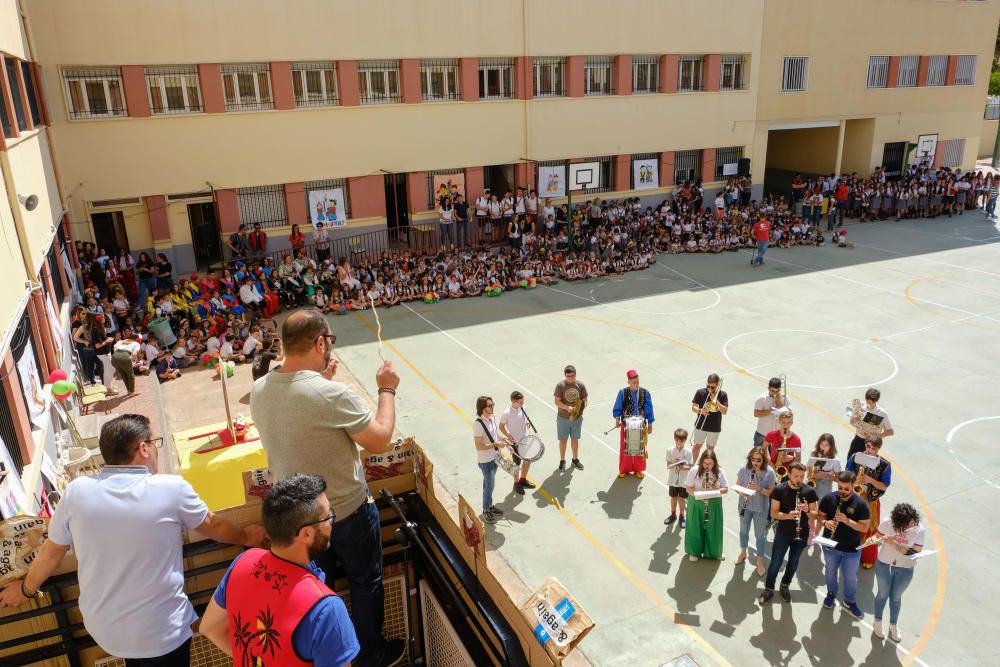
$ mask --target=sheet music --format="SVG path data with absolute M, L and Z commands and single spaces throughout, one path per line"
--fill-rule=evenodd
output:
M 717 489 L 711 490 L 703 490 L 695 491 L 695 498 L 699 500 L 705 500 L 717 497 L 721 497 L 721 491 Z
M 878 456 L 869 455 L 863 452 L 857 452 L 854 456 L 854 461 L 856 465 L 865 467 L 870 469 L 874 469 L 879 465 L 880 459 Z
M 672 468 L 681 465 L 685 465 L 687 462 L 683 459 L 678 459 L 678 460 L 672 463 L 668 464 L 667 468 Z
M 821 463 L 825 465 L 826 462 L 834 460 L 830 458 L 816 457 L 811 457 L 806 461 L 807 468 Z
M 832 539 L 826 537 L 820 536 L 815 536 L 813 539 L 813 543 L 830 548 L 837 548 L 838 542 Z
M 756 495 L 757 491 L 740 485 L 734 484 L 730 488 L 734 491 L 742 495 L 749 496 Z
M 934 554 L 938 552 L 935 550 L 924 550 L 909 556 L 907 557 L 915 562 L 917 560 Z

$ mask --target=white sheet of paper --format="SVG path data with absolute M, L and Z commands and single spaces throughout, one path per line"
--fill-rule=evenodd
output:
M 672 463 L 668 464 L 668 468 L 677 467 L 675 466 L 683 465 L 686 463 L 684 459 L 680 459 Z
M 813 542 L 822 546 L 831 548 L 835 548 L 839 544 L 834 540 L 821 536 L 817 536 L 813 538 Z
M 869 455 L 863 452 L 857 452 L 854 456 L 854 461 L 856 465 L 872 469 L 878 466 L 880 459 L 876 456 Z
M 730 488 L 734 491 L 742 495 L 751 496 L 756 495 L 757 491 L 740 485 L 734 484 Z
M 721 491 L 717 489 L 712 490 L 703 490 L 695 491 L 695 498 L 699 500 L 704 500 L 717 497 L 721 497 Z
M 937 550 L 924 550 L 917 553 L 908 556 L 908 558 L 915 561 L 920 559 L 937 553 Z

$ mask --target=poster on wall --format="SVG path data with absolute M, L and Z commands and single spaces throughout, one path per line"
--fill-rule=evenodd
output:
M 343 187 L 326 190 L 313 190 L 309 192 L 309 206 L 310 216 L 314 229 L 319 223 L 323 223 L 325 227 L 340 227 L 345 226 L 347 221 L 344 200 Z
M 459 195 L 465 197 L 465 177 L 464 172 L 449 174 L 434 174 L 432 177 L 432 184 L 434 191 L 434 200 L 436 204 L 439 204 L 442 197 L 447 196 L 451 197 L 452 203 L 455 204 L 455 198 Z
M 0 479 L 0 513 L 5 519 L 22 514 L 27 514 L 33 512 L 33 506 L 29 504 L 27 494 L 20 477 L 22 471 L 16 469 L 12 458 L 2 438 L 0 438 Z
M 551 198 L 566 197 L 565 165 L 559 165 L 557 166 L 538 166 L 538 193 L 541 198 Z
M 63 360 L 64 338 L 64 332 L 51 295 L 50 293 L 46 295 L 46 309 L 54 344 L 56 347 L 56 359 Z
M 633 189 L 637 190 L 657 188 L 659 184 L 658 173 L 658 159 L 638 159 L 633 161 Z
M 43 429 L 48 421 L 46 415 L 46 399 L 43 382 L 35 360 L 32 341 L 28 339 L 21 357 L 16 364 L 29 414 L 30 420 L 34 428 Z

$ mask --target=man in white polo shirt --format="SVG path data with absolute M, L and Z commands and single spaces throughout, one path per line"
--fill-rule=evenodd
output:
M 181 537 L 184 530 L 195 530 L 219 542 L 255 546 L 263 540 L 263 530 L 259 525 L 240 529 L 210 511 L 187 481 L 176 475 L 158 475 L 158 452 L 164 438 L 152 436 L 148 417 L 126 413 L 104 424 L 100 437 L 100 450 L 107 464 L 98 476 L 77 478 L 69 484 L 50 522 L 49 535 L 24 580 L 9 584 L 0 595 L 0 606 L 17 606 L 36 596 L 40 587 L 53 573 L 71 546 L 78 560 L 79 605 L 87 631 L 103 650 L 124 660 L 129 667 L 152 665 L 168 667 L 190 665 L 191 624 L 198 618 L 185 592 Z

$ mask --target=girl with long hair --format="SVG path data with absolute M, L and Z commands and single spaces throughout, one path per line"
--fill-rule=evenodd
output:
M 695 497 L 696 492 L 707 491 L 718 491 L 724 495 L 728 490 L 728 481 L 724 472 L 720 467 L 715 453 L 709 448 L 699 458 L 698 463 L 689 473 L 686 483 L 688 492 L 687 507 L 687 523 L 685 535 L 685 550 L 689 555 L 689 560 L 696 561 L 701 557 L 722 560 L 723 532 L 723 506 L 721 497 L 714 497 L 700 500 Z

